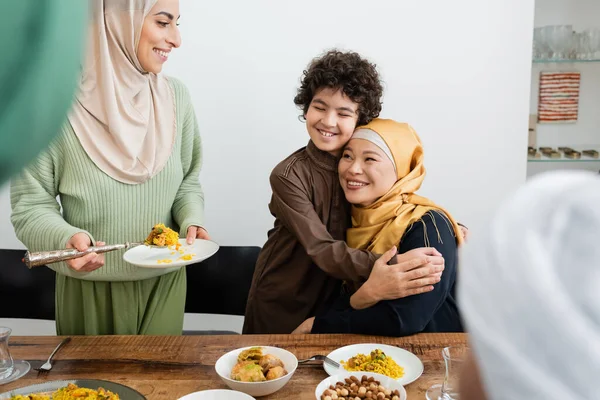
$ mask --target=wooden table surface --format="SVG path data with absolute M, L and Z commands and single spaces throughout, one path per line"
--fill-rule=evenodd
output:
M 14 359 L 25 359 L 31 363 L 32 369 L 27 375 L 14 382 L 0 386 L 0 394 L 24 386 L 47 381 L 65 379 L 100 379 L 114 381 L 134 388 L 151 400 L 176 399 L 186 394 L 202 390 L 227 388 L 215 372 L 214 365 L 219 357 L 229 351 L 242 347 L 256 345 L 269 345 L 287 349 L 301 359 L 317 354 L 327 354 L 338 347 L 359 343 L 382 343 L 401 347 L 417 355 L 424 363 L 424 373 L 417 381 L 407 386 L 408 399 L 424 399 L 425 392 L 430 385 L 442 382 L 444 369 L 441 351 L 445 346 L 466 346 L 467 334 L 421 334 L 413 336 L 397 338 L 351 335 L 240 335 L 206 336 L 76 336 L 57 353 L 52 372 L 40 377 L 33 369 L 43 363 L 62 338 L 53 336 L 10 337 L 10 350 Z M 313 399 L 315 388 L 327 375 L 321 367 L 299 366 L 291 380 L 282 390 L 261 399 Z

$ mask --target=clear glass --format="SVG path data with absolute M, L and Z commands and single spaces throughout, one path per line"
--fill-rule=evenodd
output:
M 469 347 L 447 347 L 442 350 L 442 355 L 444 359 L 445 367 L 445 373 L 443 383 L 440 385 L 435 385 L 428 389 L 426 393 L 426 398 L 429 400 L 460 400 L 459 387 L 459 379 L 461 371 L 469 351 Z
M 532 55 L 534 62 L 541 63 L 564 62 L 598 62 L 600 58 L 600 28 L 592 28 L 586 29 L 580 32 L 573 31 L 572 25 L 548 25 L 534 28 Z
M 4 379 L 8 377 L 12 374 L 14 367 L 14 362 L 11 356 L 9 349 L 9 338 L 11 334 L 12 330 L 7 327 L 0 327 L 0 380 Z

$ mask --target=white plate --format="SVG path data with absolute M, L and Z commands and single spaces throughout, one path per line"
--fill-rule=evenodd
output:
M 182 255 L 179 251 L 169 249 L 166 247 L 162 248 L 153 246 L 140 245 L 126 251 L 123 256 L 123 260 L 138 267 L 151 268 L 167 268 L 178 267 L 200 262 L 214 255 L 219 250 L 219 245 L 212 241 L 200 239 L 196 239 L 192 245 L 187 245 L 185 237 L 178 240 L 181 244 L 180 250 L 184 250 Z M 194 254 L 191 260 L 184 260 L 179 258 L 188 254 Z M 158 261 L 168 259 L 173 261 L 170 263 L 159 263 Z
M 119 395 L 120 400 L 146 400 L 146 397 L 137 391 L 129 387 L 113 382 L 103 380 L 89 379 L 77 379 L 73 380 L 48 381 L 41 383 L 31 385 L 0 394 L 0 399 L 10 400 L 15 395 L 26 395 L 43 392 L 53 392 L 72 383 L 80 387 L 84 387 L 94 389 L 94 390 L 100 387 Z
M 255 400 L 254 397 L 238 391 L 219 389 L 215 390 L 208 390 L 196 392 L 186 395 L 177 400 Z
M 323 392 L 331 386 L 336 386 L 336 382 L 343 382 L 347 377 L 354 376 L 360 380 L 363 376 L 372 377 L 379 381 L 382 386 L 392 391 L 397 390 L 400 394 L 400 400 L 407 400 L 407 394 L 403 386 L 398 381 L 386 376 L 378 374 L 365 372 L 339 372 L 341 373 L 329 377 L 320 382 L 315 391 L 315 396 L 317 400 L 320 400 Z
M 359 344 L 351 345 L 336 349 L 327 355 L 330 358 L 339 363 L 342 360 L 346 361 L 350 358 L 360 353 L 367 354 L 376 349 L 382 350 L 385 354 L 393 359 L 398 365 L 404 369 L 404 376 L 395 380 L 404 386 L 413 382 L 420 377 L 423 372 L 424 366 L 420 359 L 412 353 L 406 350 L 393 346 L 382 344 L 377 344 L 369 343 L 367 344 Z M 323 363 L 325 371 L 330 375 L 335 375 L 341 372 L 348 372 L 341 366 L 338 370 L 328 364 Z

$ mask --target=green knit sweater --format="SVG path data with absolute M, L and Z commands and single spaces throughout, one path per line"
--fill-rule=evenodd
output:
M 145 183 L 134 185 L 124 184 L 110 177 L 100 170 L 86 154 L 70 124 L 66 121 L 61 133 L 41 155 L 16 178 L 11 183 L 12 222 L 17 236 L 30 251 L 62 249 L 73 235 L 79 232 L 85 232 L 94 240 L 100 240 L 110 244 L 143 241 L 155 224 L 162 223 L 185 235 L 189 226 L 203 224 L 204 195 L 199 180 L 202 159 L 201 142 L 196 119 L 188 91 L 180 81 L 169 78 L 175 97 L 177 135 L 172 154 L 163 170 Z M 58 273 L 81 279 L 103 281 L 126 281 L 146 279 L 170 272 L 178 268 L 153 269 L 141 268 L 125 263 L 122 259 L 123 251 L 106 252 L 105 266 L 89 273 L 74 272 L 64 263 L 57 263 L 49 266 Z

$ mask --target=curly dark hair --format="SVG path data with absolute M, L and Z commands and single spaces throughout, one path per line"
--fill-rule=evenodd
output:
M 367 124 L 373 119 L 378 117 L 382 108 L 383 87 L 375 64 L 368 61 L 355 52 L 343 52 L 332 48 L 321 56 L 312 60 L 307 69 L 303 73 L 301 84 L 294 99 L 294 103 L 303 110 L 303 115 L 307 114 L 311 101 L 318 90 L 325 88 L 339 89 L 354 102 L 358 104 L 358 126 Z

